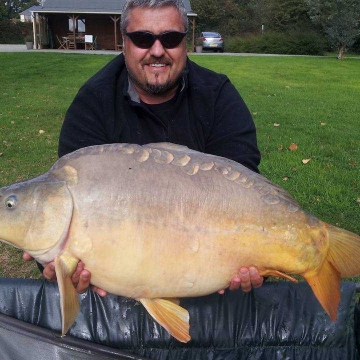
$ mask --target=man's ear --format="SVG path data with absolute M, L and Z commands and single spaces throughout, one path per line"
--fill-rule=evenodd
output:
M 122 34 L 122 51 L 124 55 L 125 53 L 125 38 Z

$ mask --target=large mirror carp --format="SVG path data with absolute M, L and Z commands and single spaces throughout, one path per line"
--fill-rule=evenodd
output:
M 289 194 L 260 175 L 233 161 L 223 158 L 194 151 L 182 146 L 166 143 L 144 145 L 122 144 L 101 145 L 80 149 L 59 159 L 48 172 L 33 179 L 0 188 L 0 239 L 29 253 L 42 264 L 55 260 L 61 302 L 63 335 L 71 327 L 79 309 L 78 296 L 70 278 L 80 259 L 91 273 L 91 283 L 109 292 L 138 300 L 142 303 L 154 319 L 179 341 L 186 342 L 190 340 L 188 311 L 179 305 L 178 298 L 202 296 L 226 288 L 241 266 L 255 266 L 263 276 L 279 276 L 295 281 L 289 274 L 300 274 L 310 285 L 316 297 L 330 317 L 335 321 L 340 297 L 340 278 L 360 275 L 360 236 L 327 224 L 304 212 Z

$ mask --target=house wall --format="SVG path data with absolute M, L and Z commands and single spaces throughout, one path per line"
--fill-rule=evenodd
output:
M 114 23 L 109 15 L 94 15 L 80 14 L 79 18 L 85 19 L 85 23 L 86 29 L 84 34 L 92 35 L 96 37 L 97 49 L 114 50 L 115 41 L 114 28 Z M 67 35 L 69 32 L 69 17 L 65 14 L 51 14 L 47 16 L 49 29 L 50 29 L 52 34 L 55 48 L 59 46 L 56 38 L 56 34 L 60 38 Z M 121 42 L 120 26 L 118 21 L 116 25 L 117 27 L 117 43 Z M 79 44 L 78 48 L 83 48 L 83 44 Z

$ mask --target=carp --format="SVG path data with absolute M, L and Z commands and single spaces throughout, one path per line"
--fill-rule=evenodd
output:
M 73 323 L 79 310 L 79 299 L 70 277 L 81 259 L 91 274 L 91 283 L 111 293 L 135 299 L 142 303 L 152 317 L 180 342 L 190 341 L 188 311 L 179 305 L 178 298 L 203 296 L 226 288 L 241 266 L 255 266 L 262 276 L 278 276 L 297 282 L 290 274 L 299 274 L 308 282 L 318 300 L 332 320 L 336 320 L 340 296 L 340 278 L 360 274 L 360 236 L 330 225 L 305 212 L 287 192 L 262 176 L 231 160 L 191 150 L 183 146 L 167 143 L 147 144 L 149 145 L 119 144 L 99 145 L 80 149 L 61 158 L 44 174 L 32 179 L 0 188 L 0 239 L 31 254 L 38 262 L 45 264 L 54 260 L 59 289 L 62 318 L 62 334 L 65 335 Z

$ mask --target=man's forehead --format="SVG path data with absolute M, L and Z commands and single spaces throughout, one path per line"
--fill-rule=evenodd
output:
M 183 28 L 184 26 L 181 14 L 175 6 L 169 5 L 158 7 L 136 7 L 132 8 L 129 12 L 129 20 L 128 25 L 132 28 L 136 27 L 136 30 L 146 30 L 148 31 L 154 28 L 167 27 L 164 31 L 167 30 L 184 30 Z M 180 25 L 181 29 L 178 29 Z

